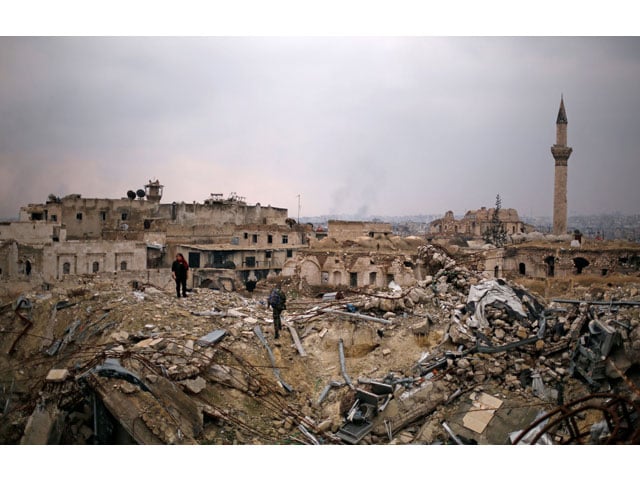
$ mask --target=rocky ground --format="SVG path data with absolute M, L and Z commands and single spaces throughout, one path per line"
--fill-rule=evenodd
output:
M 0 310 L 0 441 L 4 444 L 43 443 L 83 444 L 106 443 L 209 444 L 444 444 L 450 443 L 508 444 L 514 433 L 526 428 L 540 415 L 598 392 L 626 400 L 633 410 L 637 406 L 640 348 L 638 283 L 628 282 L 591 292 L 580 289 L 574 303 L 552 303 L 514 282 L 489 280 L 461 266 L 441 251 L 426 248 L 422 253 L 431 274 L 410 288 L 390 287 L 384 290 L 346 291 L 324 296 L 294 277 L 283 280 L 288 299 L 281 339 L 274 339 L 271 312 L 265 301 L 272 283 L 261 281 L 253 293 L 194 289 L 186 299 L 175 299 L 172 289 L 140 284 L 120 288 L 83 278 L 47 292 L 31 292 L 16 298 L 6 298 Z M 584 342 L 595 321 L 617 332 L 601 377 L 594 385 L 571 369 L 577 343 Z M 587 432 L 602 419 L 592 407 L 575 416 L 578 428 Z M 555 443 L 572 443 L 572 433 L 558 427 L 547 439 Z M 345 441 L 344 431 L 352 427 L 359 431 L 355 441 Z M 592 436 L 574 443 L 593 443 Z M 365 399 L 375 398 L 372 411 Z M 360 438 L 363 425 L 371 424 Z

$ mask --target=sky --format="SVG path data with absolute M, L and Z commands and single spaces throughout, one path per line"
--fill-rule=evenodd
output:
M 85 198 L 120 198 L 156 179 L 164 186 L 163 203 L 204 201 L 213 193 L 243 196 L 248 203 L 288 208 L 290 217 L 325 215 L 378 215 L 461 214 L 484 206 L 493 207 L 499 194 L 504 208 L 515 208 L 523 216 L 552 216 L 554 168 L 550 147 L 554 144 L 557 112 L 563 95 L 568 121 L 568 145 L 574 148 L 568 166 L 568 214 L 640 213 L 640 38 L 628 36 L 474 35 L 355 34 L 349 35 L 256 34 L 208 35 L 146 35 L 84 35 L 62 36 L 28 30 L 0 37 L 0 218 L 16 217 L 22 205 L 45 202 L 50 193 L 60 197 L 77 192 Z

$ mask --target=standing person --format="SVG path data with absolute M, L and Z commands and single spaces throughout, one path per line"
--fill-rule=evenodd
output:
M 176 254 L 176 260 L 172 264 L 171 270 L 172 272 L 172 278 L 175 280 L 177 297 L 180 298 L 180 292 L 182 288 L 182 297 L 187 297 L 186 290 L 186 282 L 187 280 L 189 267 L 187 262 L 181 253 Z
M 269 306 L 273 309 L 273 314 L 275 334 L 275 339 L 279 338 L 279 332 L 281 329 L 281 315 L 282 311 L 286 309 L 286 297 L 285 293 L 281 289 L 281 285 L 277 284 L 270 293 L 268 301 Z

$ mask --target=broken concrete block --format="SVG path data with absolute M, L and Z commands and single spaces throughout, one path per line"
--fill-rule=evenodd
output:
M 194 341 L 190 339 L 188 340 L 187 340 L 184 347 L 185 355 L 190 356 L 191 356 L 194 350 Z
M 51 382 L 62 382 L 66 380 L 69 375 L 69 371 L 66 369 L 52 369 L 52 371 L 51 369 L 47 375 L 46 380 L 46 381 Z
M 325 432 L 330 430 L 332 426 L 333 423 L 331 419 L 327 419 L 319 424 L 317 428 L 318 432 Z
M 233 309 L 228 309 L 226 313 L 226 316 L 230 317 L 241 318 L 248 316 L 247 315 L 237 310 Z
M 125 331 L 119 331 L 111 334 L 111 338 L 115 341 L 118 342 L 123 343 L 127 341 L 129 337 L 129 333 Z
M 201 346 L 209 346 L 217 343 L 225 336 L 227 332 L 223 329 L 219 329 L 212 332 L 198 339 L 196 343 Z
M 472 405 L 471 409 L 463 418 L 463 425 L 477 433 L 482 433 L 493 417 L 494 413 L 502 404 L 502 400 L 484 393 L 479 394 L 474 393 L 471 395 Z
M 198 377 L 194 379 L 190 379 L 180 382 L 185 388 L 189 392 L 195 394 L 199 393 L 206 387 L 207 383 L 203 378 L 198 376 Z
M 132 349 L 137 350 L 148 348 L 150 345 L 154 340 L 153 338 L 147 338 L 135 344 L 132 348 Z
M 128 382 L 124 381 L 120 383 L 120 389 L 122 392 L 127 394 L 131 394 L 135 393 L 139 391 L 138 387 Z

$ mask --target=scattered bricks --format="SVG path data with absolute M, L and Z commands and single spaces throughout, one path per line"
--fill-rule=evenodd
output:
M 197 394 L 201 392 L 206 387 L 207 383 L 202 377 L 199 376 L 194 379 L 189 379 L 179 382 L 184 386 L 186 391 L 190 393 Z
M 471 364 L 466 358 L 462 358 L 457 361 L 457 363 L 458 367 L 462 369 L 466 369 L 470 368 Z
M 526 339 L 529 335 L 527 331 L 524 327 L 520 326 L 519 325 L 516 335 L 519 339 Z
M 382 354 L 385 356 L 389 355 L 391 354 L 391 350 L 387 348 L 386 348 L 382 350 Z

